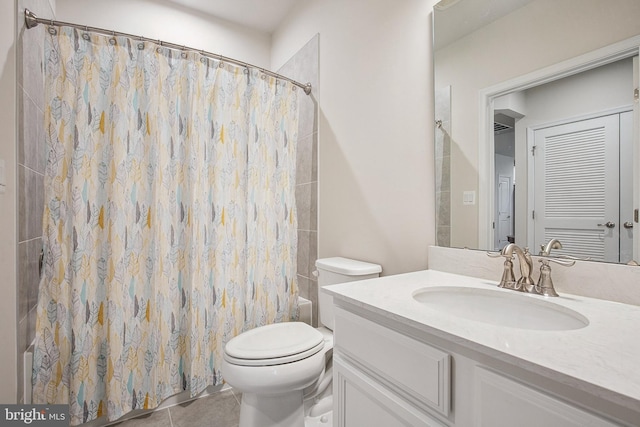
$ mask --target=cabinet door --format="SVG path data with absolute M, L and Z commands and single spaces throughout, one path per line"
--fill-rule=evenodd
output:
M 476 375 L 475 405 L 476 413 L 475 418 L 477 427 L 541 427 L 612 427 L 618 425 L 577 408 L 560 400 L 488 370 L 481 368 L 477 368 Z
M 373 379 L 423 411 L 435 411 L 445 417 L 449 416 L 451 404 L 450 399 L 451 363 L 449 354 L 420 341 L 337 307 L 334 311 L 335 323 L 334 335 L 335 349 L 354 365 Z
M 334 418 L 333 423 L 335 427 L 393 427 L 397 426 L 416 427 L 443 427 L 443 425 L 429 417 L 424 413 L 413 406 L 343 360 L 336 353 L 333 360 L 334 376 Z

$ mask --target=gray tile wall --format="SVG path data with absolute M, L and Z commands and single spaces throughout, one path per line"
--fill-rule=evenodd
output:
M 437 124 L 435 131 L 435 161 L 436 183 L 436 245 L 441 246 L 450 247 L 450 242 L 451 228 L 450 224 L 451 216 L 451 207 L 450 190 L 451 174 L 450 163 L 451 141 L 450 133 L 451 129 L 451 87 L 448 86 L 435 91 L 435 117 Z
M 17 26 L 18 34 L 16 50 L 17 54 L 18 168 L 18 271 L 17 291 L 18 317 L 17 367 L 18 401 L 23 403 L 23 354 L 35 337 L 35 319 L 39 282 L 39 258 L 42 246 L 42 220 L 44 193 L 45 147 L 43 123 L 44 119 L 44 88 L 42 62 L 45 30 L 42 25 L 28 31 L 24 25 L 24 9 L 28 8 L 41 18 L 54 18 L 54 9 L 49 0 L 17 0 Z
M 318 175 L 317 171 L 318 131 L 319 35 L 317 34 L 292 57 L 278 72 L 302 83 L 312 83 L 311 95 L 299 95 L 300 108 L 299 131 L 297 147 L 296 190 L 296 202 L 298 217 L 298 250 L 297 275 L 300 296 L 313 301 L 312 324 L 317 327 L 317 279 L 312 273 L 315 269 L 315 262 L 317 255 L 318 230 L 317 226 L 318 208 Z

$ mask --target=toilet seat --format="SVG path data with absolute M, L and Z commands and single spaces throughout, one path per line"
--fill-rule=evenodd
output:
M 229 341 L 225 346 L 224 359 L 229 363 L 242 366 L 270 366 L 296 362 L 311 356 L 322 350 L 325 344 L 323 334 L 314 328 L 305 323 L 299 322 L 285 322 L 259 327 L 239 335 Z

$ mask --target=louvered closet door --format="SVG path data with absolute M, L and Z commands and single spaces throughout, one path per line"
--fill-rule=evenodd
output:
M 552 238 L 558 238 L 565 248 L 559 252 L 581 257 L 589 257 L 594 260 L 619 262 L 619 118 L 617 114 L 543 129 L 535 131 L 535 233 L 536 249 Z M 604 226 L 607 222 L 616 223 L 612 229 Z

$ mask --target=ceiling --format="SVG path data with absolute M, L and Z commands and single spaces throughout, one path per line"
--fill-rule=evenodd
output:
M 436 24 L 436 49 L 444 46 L 458 39 L 528 3 L 533 0 L 441 0 L 439 4 L 434 7 L 437 15 Z M 268 33 L 273 33 L 297 3 L 305 0 L 152 0 L 172 3 L 192 10 L 210 15 L 253 29 Z
M 167 0 L 171 3 L 174 3 L 196 11 L 201 12 L 221 18 L 234 23 L 268 33 L 272 33 L 279 25 L 299 0 Z
M 434 24 L 435 38 L 434 42 L 435 50 L 444 47 L 452 43 L 486 25 L 498 19 L 531 2 L 532 0 L 442 0 L 434 6 Z

